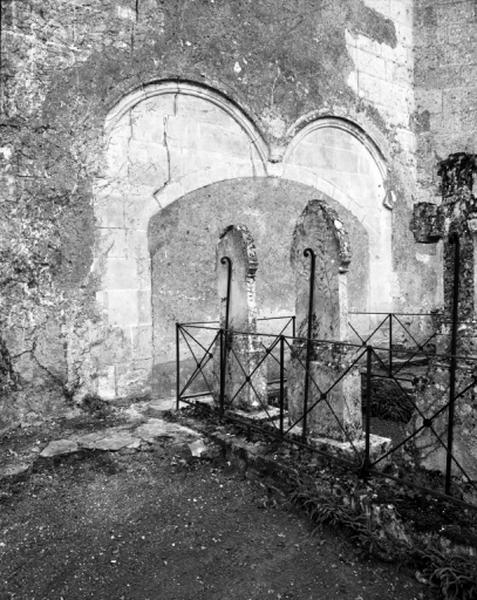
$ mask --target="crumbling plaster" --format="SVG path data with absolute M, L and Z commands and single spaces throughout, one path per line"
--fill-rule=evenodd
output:
M 2 277 L 9 278 L 9 265 L 15 265 L 16 284 L 5 291 L 2 330 L 13 369 L 22 374 L 20 388 L 2 401 L 2 414 L 16 406 L 23 417 L 42 413 L 46 388 L 74 397 L 92 391 L 118 394 L 147 391 L 151 358 L 136 359 L 134 385 L 127 387 L 125 373 L 114 365 L 128 364 L 137 347 L 132 329 L 109 328 L 103 295 L 107 261 L 139 268 L 134 286 L 139 292 L 132 326 L 150 327 L 150 279 L 147 244 L 147 219 L 179 196 L 224 177 L 291 176 L 284 152 L 300 130 L 324 117 L 347 120 L 374 142 L 386 161 L 388 199 L 395 198 L 391 235 L 383 234 L 387 245 L 391 236 L 394 278 L 390 285 L 390 302 L 412 306 L 435 303 L 435 257 L 420 263 L 414 256 L 408 224 L 416 183 L 413 171 L 413 126 L 409 107 L 404 98 L 397 108 L 395 93 L 384 95 L 389 83 L 387 64 L 407 78 L 402 60 L 411 60 L 409 30 L 413 25 L 408 0 L 351 0 L 280 2 L 269 0 L 200 1 L 122 0 L 78 0 L 66 3 L 59 0 L 12 0 L 2 3 L 2 163 L 4 174 L 2 225 L 6 242 L 2 248 Z M 227 100 L 229 113 L 249 115 L 247 155 L 231 162 L 224 173 L 224 159 L 214 175 L 214 163 L 181 175 L 180 185 L 168 176 L 165 141 L 149 147 L 157 159 L 153 170 L 140 172 L 142 150 L 130 139 L 136 179 L 127 212 L 116 211 L 112 202 L 110 219 L 128 219 L 128 238 L 120 227 L 111 226 L 111 241 L 98 234 L 100 199 L 106 161 L 104 125 L 126 97 L 152 89 L 156 82 L 189 82 Z M 301 182 L 313 185 L 331 196 L 330 181 L 310 174 L 303 165 Z M 365 78 L 366 69 L 379 73 L 384 59 L 386 78 Z M 115 355 L 104 374 L 104 354 Z M 128 249 L 128 256 L 114 256 L 123 243 Z M 129 279 L 128 271 L 119 271 L 118 278 Z M 116 383 L 105 387 L 114 373 Z M 246 121 L 238 128 L 247 134 Z M 129 193 L 121 184 L 118 194 Z M 400 99 L 407 93 L 403 82 Z M 363 85 L 367 79 L 378 87 Z M 39 339 L 45 352 L 38 353 Z
M 100 287 L 96 297 L 105 319 L 100 327 L 120 328 L 129 344 L 122 356 L 111 357 L 109 352 L 102 352 L 104 366 L 97 379 L 101 395 L 108 397 L 127 394 L 130 388 L 123 373 L 150 368 L 147 362 L 162 351 L 172 338 L 173 324 L 168 317 L 156 311 L 155 318 L 167 324 L 171 334 L 155 338 L 156 352 L 152 345 L 153 318 L 147 298 L 151 296 L 151 276 L 147 243 L 147 231 L 150 219 L 158 212 L 191 191 L 219 181 L 244 177 L 256 178 L 270 175 L 309 185 L 327 193 L 363 225 L 369 245 L 369 293 L 360 309 L 382 309 L 390 305 L 393 270 L 391 243 L 391 208 L 385 191 L 386 165 L 377 147 L 358 126 L 342 119 L 328 117 L 310 122 L 302 128 L 292 126 L 298 132 L 290 141 L 281 161 L 264 140 L 264 136 L 243 112 L 219 93 L 190 83 L 164 82 L 142 88 L 122 100 L 106 121 L 108 139 L 105 151 L 104 169 L 96 184 L 94 206 L 97 225 L 98 279 Z M 194 268 L 194 254 L 189 254 L 184 248 L 181 256 L 170 256 L 177 263 L 178 274 L 194 285 L 194 278 L 187 269 Z M 288 245 L 291 241 L 276 234 L 274 243 Z M 171 293 L 175 288 L 173 281 L 162 281 Z M 118 387 L 118 371 L 123 374 L 124 387 Z M 154 255 L 154 240 L 150 239 L 149 251 Z

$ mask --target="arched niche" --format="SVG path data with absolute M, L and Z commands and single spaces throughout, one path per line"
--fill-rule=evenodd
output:
M 218 182 L 186 194 L 160 211 L 151 219 L 148 234 L 152 273 L 152 304 L 154 351 L 154 376 L 155 388 L 159 389 L 172 386 L 174 374 L 174 321 L 207 321 L 217 319 L 219 314 L 215 265 L 215 250 L 216 242 L 224 228 L 231 223 L 245 224 L 254 238 L 259 266 L 256 279 L 256 302 L 260 316 L 278 316 L 295 314 L 295 279 L 290 262 L 292 236 L 296 221 L 309 201 L 317 195 L 317 189 L 292 181 L 269 177 L 265 178 L 242 178 Z M 362 307 L 367 301 L 369 285 L 368 235 L 364 227 L 353 214 L 331 198 L 327 200 L 340 216 L 350 236 L 352 256 L 348 277 L 348 292 L 350 303 Z
M 370 284 L 366 304 L 359 306 L 349 305 L 356 310 L 381 311 L 390 309 L 392 305 L 393 268 L 392 263 L 392 232 L 391 205 L 386 188 L 386 168 L 384 158 L 375 144 L 358 126 L 340 118 L 324 117 L 311 122 L 299 130 L 289 144 L 283 158 L 282 177 L 311 185 L 324 192 L 353 214 L 364 227 L 368 235 Z
M 88 365 L 87 386 L 107 399 L 150 390 L 154 351 L 162 340 L 153 331 L 150 249 L 148 243 L 148 229 L 151 218 L 157 214 L 167 217 L 167 207 L 194 191 L 219 182 L 231 180 L 270 178 L 270 185 L 278 189 L 292 181 L 326 193 L 358 223 L 367 247 L 368 259 L 363 259 L 369 283 L 355 308 L 364 310 L 382 306 L 390 296 L 391 265 L 390 242 L 390 212 L 383 204 L 384 174 L 369 163 L 378 160 L 355 132 L 360 130 L 348 122 L 346 132 L 342 120 L 319 119 L 297 130 L 281 162 L 269 159 L 270 152 L 258 128 L 238 106 L 220 94 L 202 86 L 181 82 L 161 82 L 145 86 L 125 97 L 109 114 L 106 122 L 103 158 L 95 185 L 93 203 L 96 222 L 94 272 L 98 285 L 96 299 L 101 319 L 91 324 L 91 337 L 95 350 L 94 366 Z M 323 165 L 310 157 L 308 150 L 316 157 L 327 153 L 321 147 L 329 147 L 325 133 L 329 129 L 340 130 L 330 147 L 338 148 L 340 133 L 354 138 L 349 144 L 360 166 L 357 177 L 350 171 L 349 176 L 333 176 Z M 238 222 L 253 218 L 255 206 L 245 206 L 237 197 L 236 208 L 241 214 Z M 289 208 L 286 203 L 277 207 L 272 219 L 288 214 Z M 164 322 L 171 323 L 176 314 L 164 315 Z M 273 308 L 264 297 L 263 312 Z M 189 298 L 190 311 L 194 309 L 195 295 Z M 279 309 L 290 313 L 292 304 Z M 193 269 L 203 269 L 196 261 Z M 187 217 L 190 222 L 194 217 L 192 211 Z M 335 165 L 345 165 L 341 159 Z
M 127 96 L 111 112 L 106 121 L 103 159 L 101 171 L 94 188 L 94 210 L 96 222 L 95 271 L 98 283 L 97 304 L 103 318 L 101 324 L 93 326 L 102 331 L 96 336 L 105 340 L 98 344 L 97 372 L 93 378 L 94 389 L 103 396 L 111 398 L 149 389 L 153 353 L 151 299 L 151 273 L 147 234 L 149 220 L 159 210 L 190 191 L 216 181 L 234 177 L 254 177 L 266 175 L 266 151 L 260 133 L 243 112 L 221 95 L 201 86 L 177 82 L 166 82 L 143 87 Z

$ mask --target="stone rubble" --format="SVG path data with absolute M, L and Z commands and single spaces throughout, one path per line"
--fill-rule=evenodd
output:
M 190 428 L 173 422 L 169 422 L 160 417 L 171 405 L 171 400 L 154 400 L 152 401 L 130 406 L 119 413 L 128 420 L 124 425 L 109 427 L 81 435 L 75 434 L 48 442 L 43 448 L 32 447 L 20 455 L 12 451 L 10 460 L 0 466 L 0 480 L 8 478 L 15 478 L 27 473 L 38 459 L 48 459 L 72 454 L 84 451 L 92 451 L 115 452 L 122 450 L 139 450 L 157 442 L 162 439 L 167 439 L 173 445 L 183 446 L 192 457 L 201 457 L 207 452 L 207 446 L 202 435 Z M 144 415 L 152 413 L 158 416 L 148 418 Z

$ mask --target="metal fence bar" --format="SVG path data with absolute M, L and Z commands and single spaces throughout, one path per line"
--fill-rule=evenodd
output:
M 280 415 L 279 425 L 280 433 L 283 437 L 284 423 L 284 402 L 285 386 L 284 388 L 285 380 L 285 376 L 284 353 L 284 347 L 285 341 L 283 335 L 281 335 L 280 338 L 280 376 L 279 407 Z
M 454 271 L 453 284 L 452 307 L 451 351 L 450 368 L 449 374 L 450 378 L 449 385 L 448 422 L 446 458 L 446 467 L 445 490 L 446 494 L 451 494 L 452 459 L 454 424 L 456 365 L 457 337 L 458 327 L 459 278 L 460 264 L 460 241 L 457 233 L 454 233 L 449 240 L 454 246 Z
M 193 373 L 181 391 L 181 397 L 185 391 L 193 382 L 200 373 L 208 389 L 211 389 L 211 386 L 208 381 L 202 368 L 212 359 L 213 355 L 210 351 L 216 340 L 216 335 L 212 340 L 207 349 L 197 342 L 194 337 L 188 334 L 192 340 L 199 344 L 204 351 L 204 354 L 200 360 L 197 359 L 196 355 L 191 346 L 188 340 L 184 334 L 184 329 L 181 329 L 182 334 L 185 342 L 196 364 L 196 366 Z
M 176 410 L 179 410 L 180 396 L 180 327 L 179 323 L 176 323 L 175 326 L 176 354 Z
M 393 314 L 389 313 L 388 319 L 389 317 L 389 375 L 392 376 L 393 370 Z
M 232 346 L 231 348 L 232 352 L 239 366 L 246 378 L 234 395 L 230 402 L 232 402 L 242 390 L 247 383 L 247 379 L 251 380 L 251 379 L 265 361 L 268 355 L 271 355 L 271 353 L 279 342 L 281 338 L 277 337 L 269 347 L 265 348 L 265 352 L 264 356 L 260 359 L 250 373 L 246 373 L 246 372 Z
M 224 330 L 220 328 L 219 332 L 220 362 L 220 372 L 219 395 L 219 412 L 222 417 L 224 413 L 225 397 L 225 387 L 226 365 L 226 354 Z
M 227 256 L 223 256 L 220 260 L 221 264 L 226 265 L 227 267 L 227 276 L 226 299 L 225 324 L 225 330 L 228 331 L 229 327 L 230 300 L 231 296 L 230 292 L 231 290 L 232 268 L 232 263 L 231 259 Z
M 365 425 L 365 446 L 364 469 L 364 473 L 367 474 L 369 470 L 370 462 L 370 424 L 371 390 L 372 348 L 369 346 L 366 347 L 366 402 Z
M 475 488 L 475 484 L 452 453 L 454 430 L 454 414 L 457 400 L 473 386 L 477 377 L 471 375 L 471 383 L 463 386 L 462 390 L 457 390 L 457 372 L 458 368 L 457 343 L 458 275 L 459 263 L 454 271 L 455 285 L 453 303 L 453 329 L 451 333 L 451 353 L 443 356 L 448 360 L 449 376 L 448 402 L 433 414 L 425 415 L 430 411 L 425 410 L 416 403 L 415 398 L 407 393 L 394 373 L 395 355 L 393 347 L 394 326 L 392 322 L 395 317 L 393 313 L 386 313 L 386 317 L 380 325 L 381 326 L 389 319 L 390 336 L 387 362 L 385 349 L 366 344 L 365 350 L 361 344 L 357 357 L 349 367 L 338 377 L 338 382 L 366 353 L 366 370 L 365 374 L 366 388 L 366 412 L 364 420 L 364 458 L 362 450 L 358 452 L 352 441 L 348 439 L 360 460 L 360 472 L 364 475 L 388 476 L 375 470 L 375 466 L 419 434 L 423 429 L 428 428 L 440 446 L 446 451 L 446 462 L 442 484 L 445 478 L 445 492 L 440 494 L 435 491 L 401 477 L 396 480 L 415 488 L 452 501 L 459 501 L 452 494 L 452 471 L 454 463 L 462 473 L 467 481 L 465 485 L 471 485 Z M 261 426 L 274 431 L 277 438 L 309 449 L 331 459 L 336 458 L 331 454 L 320 450 L 307 441 L 307 416 L 319 402 L 324 400 L 336 420 L 340 423 L 325 393 L 321 393 L 317 383 L 311 375 L 311 357 L 315 343 L 340 344 L 329 340 L 311 340 L 311 330 L 307 338 L 298 339 L 283 334 L 285 330 L 291 323 L 293 331 L 295 327 L 295 320 L 291 317 L 278 336 L 266 336 L 273 338 L 272 344 L 267 348 L 262 344 L 265 349 L 265 355 L 256 367 L 250 374 L 244 370 L 240 360 L 236 357 L 246 379 L 246 384 L 250 380 L 254 393 L 260 399 L 250 379 L 269 354 L 279 363 L 279 426 L 270 420 L 270 429 L 265 423 Z M 371 455 L 371 403 L 374 359 L 378 361 L 389 374 L 389 378 L 395 382 L 397 389 L 411 401 L 417 414 L 422 418 L 422 424 L 402 440 L 380 456 L 373 459 Z M 222 416 L 225 411 L 229 332 L 221 327 L 208 349 L 195 339 L 180 323 L 175 323 L 176 356 L 176 408 L 181 403 L 200 395 L 205 395 L 201 392 L 185 394 L 184 392 L 197 377 L 199 373 L 204 377 L 203 369 L 213 356 L 210 350 L 219 337 L 220 363 L 220 384 L 218 409 Z M 305 366 L 297 355 L 298 365 L 305 369 L 306 382 L 308 395 L 303 414 L 296 422 L 286 429 L 285 418 L 286 390 L 285 345 L 292 350 L 291 340 L 303 342 L 302 351 L 306 349 L 309 360 Z M 181 348 L 182 336 L 197 364 L 194 373 L 181 392 L 181 362 L 184 358 Z M 448 416 L 447 421 L 447 431 L 441 435 L 437 433 L 436 419 L 447 412 Z M 190 346 L 189 340 L 194 341 L 205 351 L 200 361 Z M 312 384 L 320 393 L 320 399 L 310 403 L 309 396 Z M 296 435 L 288 435 L 301 420 L 304 425 L 303 430 Z M 476 357 L 467 356 L 462 367 L 465 373 L 471 361 L 476 362 Z M 459 261 L 459 240 L 455 239 L 456 248 L 454 261 Z M 279 359 L 272 355 L 272 350 L 279 344 Z M 357 470 L 357 462 L 346 461 L 352 468 Z M 477 508 L 466 502 L 460 502 L 464 507 Z M 312 322 L 312 314 L 308 322 L 309 329 Z M 343 346 L 357 346 L 344 342 Z M 313 305 L 309 301 L 309 314 Z M 263 409 L 267 412 L 268 403 Z M 249 331 L 241 334 L 251 335 Z
M 348 311 L 348 314 L 371 315 L 389 315 L 389 312 L 382 312 L 376 311 L 378 312 L 356 311 Z M 404 316 L 431 316 L 434 314 L 432 313 L 417 313 L 397 312 L 392 313 L 395 315 Z
M 310 256 L 310 270 L 309 287 L 307 334 L 306 350 L 305 369 L 304 397 L 303 412 L 302 435 L 303 441 L 306 441 L 307 433 L 307 413 L 309 386 L 309 376 L 311 360 L 311 340 L 312 334 L 313 312 L 314 295 L 315 267 L 316 255 L 312 248 L 307 247 L 303 253 L 305 257 Z

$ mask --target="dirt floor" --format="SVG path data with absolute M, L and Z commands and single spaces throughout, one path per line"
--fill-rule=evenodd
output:
M 33 600 L 189 600 L 263 600 L 268 598 L 288 600 L 407 600 L 425 598 L 423 589 L 409 573 L 401 572 L 396 567 L 363 559 L 340 533 L 328 530 L 312 535 L 306 520 L 268 497 L 259 484 L 243 478 L 219 459 L 205 460 L 184 456 L 182 450 L 163 441 L 150 446 L 150 452 L 91 452 L 37 462 L 33 472 L 23 481 L 2 488 L 0 498 L 0 600 Z

